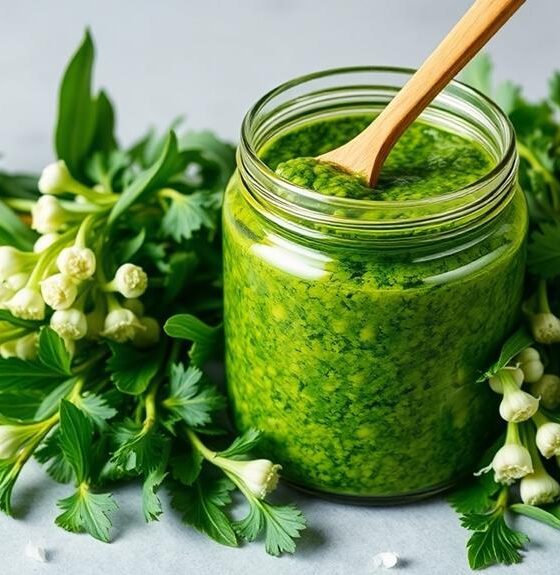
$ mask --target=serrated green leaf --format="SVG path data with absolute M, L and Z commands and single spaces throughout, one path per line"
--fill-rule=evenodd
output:
M 168 319 L 164 326 L 164 330 L 170 337 L 187 340 L 193 342 L 189 354 L 194 364 L 202 368 L 208 360 L 215 355 L 222 342 L 222 325 L 214 327 L 208 325 L 194 316 L 189 314 L 177 314 Z
M 515 513 L 529 517 L 556 529 L 560 529 L 560 505 L 553 506 L 548 509 L 545 509 L 521 503 L 515 503 L 510 506 L 509 510 Z
M 560 221 L 548 223 L 542 223 L 539 229 L 532 234 L 529 246 L 528 259 L 529 270 L 534 274 L 546 279 L 550 279 L 560 275 Z
M 234 439 L 234 440 L 228 448 L 220 452 L 219 455 L 225 458 L 231 459 L 235 459 L 245 455 L 256 448 L 263 434 L 259 430 L 250 428 L 240 436 Z
M 35 451 L 34 456 L 38 462 L 44 465 L 48 475 L 56 481 L 64 484 L 72 482 L 74 478 L 74 473 L 73 469 L 64 456 L 59 441 L 59 430 L 57 430 L 46 438 L 40 447 Z
M 81 485 L 73 495 L 58 502 L 58 507 L 64 512 L 55 519 L 55 523 L 67 531 L 79 533 L 86 532 L 102 542 L 109 542 L 110 538 L 109 534 L 111 526 L 110 516 L 118 507 L 111 494 L 105 493 L 101 494 L 93 493 Z
M 78 177 L 82 175 L 83 162 L 90 149 L 95 131 L 96 113 L 96 106 L 91 93 L 92 73 L 94 58 L 94 49 L 90 34 L 87 30 L 83 42 L 70 61 L 64 75 L 59 92 L 58 115 L 56 127 L 55 145 L 58 158 L 64 160 L 72 173 Z
M 75 399 L 75 405 L 85 413 L 98 428 L 105 429 L 107 421 L 117 415 L 117 410 L 109 405 L 104 398 L 88 392 L 87 392 Z
M 76 476 L 78 484 L 88 481 L 90 477 L 90 453 L 92 441 L 92 435 L 93 431 L 90 419 L 78 408 L 66 400 L 62 400 L 60 406 L 60 429 L 59 442 L 65 458 L 72 467 Z
M 71 356 L 66 348 L 64 341 L 58 334 L 48 327 L 41 328 L 39 339 L 39 358 L 40 362 L 52 370 L 62 375 L 70 375 L 71 371 L 70 367 L 71 361 Z
M 215 223 L 208 210 L 207 195 L 204 191 L 198 191 L 188 195 L 175 192 L 173 198 L 166 209 L 164 216 L 161 223 L 161 232 L 164 237 L 171 237 L 178 243 L 191 239 L 194 233 L 204 227 L 210 229 L 214 229 Z
M 225 406 L 225 400 L 215 387 L 202 382 L 202 373 L 197 367 L 189 366 L 186 370 L 182 364 L 173 364 L 170 371 L 170 395 L 162 402 L 165 407 L 180 418 L 191 427 L 202 426 L 211 422 L 211 414 Z
M 157 521 L 162 513 L 163 512 L 160 499 L 156 493 L 167 475 L 165 471 L 165 467 L 160 467 L 149 472 L 143 483 L 143 490 L 142 505 L 144 517 L 146 522 Z
M 180 513 L 184 522 L 207 535 L 221 544 L 233 547 L 237 546 L 237 539 L 230 520 L 221 508 L 231 502 L 230 491 L 235 487 L 228 479 L 212 479 L 208 478 L 203 481 L 198 480 L 190 487 L 182 485 L 173 485 L 171 505 Z
M 34 418 L 35 420 L 40 421 L 48 417 L 58 410 L 60 401 L 69 394 L 76 382 L 77 381 L 73 378 L 62 383 L 53 389 L 49 394 L 44 397 L 36 411 Z
M 158 372 L 162 363 L 164 347 L 161 345 L 155 348 L 148 350 L 140 350 L 130 345 L 111 342 L 109 345 L 113 356 L 107 361 L 107 366 L 111 374 L 111 378 L 118 390 L 124 393 L 132 395 L 138 395 L 144 392 Z
M 174 479 L 187 486 L 191 486 L 198 478 L 201 472 L 204 459 L 200 453 L 196 450 L 191 450 L 183 454 L 177 455 L 171 459 L 171 474 Z

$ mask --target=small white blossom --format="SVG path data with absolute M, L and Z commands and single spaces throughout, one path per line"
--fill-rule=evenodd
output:
M 50 327 L 59 335 L 64 339 L 73 340 L 79 340 L 86 336 L 87 332 L 88 326 L 85 314 L 81 311 L 77 309 L 68 309 L 66 310 L 59 310 L 54 312 L 50 321 Z
M 546 458 L 550 458 L 555 455 L 560 455 L 560 424 L 553 422 L 546 422 L 538 427 L 535 440 L 538 448 L 542 455 Z
M 38 352 L 38 332 L 33 332 L 16 340 L 15 353 L 16 357 L 25 360 L 33 360 L 37 358 Z
M 263 499 L 276 488 L 279 480 L 279 472 L 281 465 L 273 464 L 270 460 L 263 459 L 244 461 L 228 460 L 221 464 L 223 468 L 235 474 L 246 486 L 251 493 L 259 499 Z
M 531 457 L 528 450 L 524 446 L 513 443 L 505 445 L 496 452 L 491 465 L 494 472 L 494 477 L 496 482 L 506 484 L 511 484 L 528 474 L 533 472 L 533 467 Z
M 42 253 L 56 242 L 60 238 L 60 234 L 54 233 L 48 233 L 40 236 L 35 243 L 32 250 L 36 253 Z
M 129 310 L 122 308 L 118 308 L 109 312 L 105 320 L 104 329 L 101 335 L 107 338 L 120 343 L 132 340 L 138 330 L 144 329 L 135 314 Z
M 540 403 L 544 408 L 553 410 L 560 407 L 560 377 L 553 374 L 544 374 L 538 381 L 532 384 L 530 388 L 532 395 L 540 398 Z
M 542 468 L 522 478 L 520 484 L 520 491 L 521 499 L 525 504 L 539 506 L 554 502 L 560 495 L 560 484 L 553 478 Z
M 11 276 L 5 280 L 0 282 L 0 303 L 5 302 L 10 299 L 14 296 L 16 292 L 23 288 L 27 283 L 29 278 L 29 274 L 23 272 Z
M 78 292 L 76 285 L 71 278 L 61 273 L 49 277 L 41 282 L 41 293 L 46 304 L 56 310 L 62 310 L 70 308 L 76 299 Z
M 16 317 L 29 320 L 43 320 L 45 316 L 45 303 L 39 292 L 32 288 L 25 287 L 17 292 L 10 300 L 5 303 L 6 308 Z
M 142 268 L 133 264 L 127 263 L 122 265 L 118 268 L 114 279 L 110 284 L 112 288 L 120 293 L 126 298 L 137 298 L 144 294 L 148 285 L 148 279 L 147 275 Z
M 528 420 L 537 412 L 539 404 L 539 400 L 531 395 L 519 389 L 509 390 L 505 388 L 504 396 L 500 404 L 499 409 L 500 415 L 505 421 L 517 423 Z
M 503 394 L 503 381 L 502 376 L 506 375 L 516 383 L 517 387 L 521 387 L 523 383 L 524 377 L 523 371 L 521 369 L 514 367 L 506 367 L 501 369 L 498 373 L 493 376 L 489 378 L 488 382 L 492 390 L 496 393 Z
M 9 246 L 0 246 L 0 280 L 7 280 L 12 276 L 26 270 L 29 266 L 35 260 L 36 256 L 16 249 L 16 248 Z
M 560 319 L 551 313 L 540 313 L 533 315 L 530 319 L 531 327 L 533 335 L 536 341 L 540 343 L 548 344 L 560 342 Z
M 60 231 L 67 224 L 67 213 L 58 200 L 53 195 L 46 195 L 40 197 L 34 205 L 32 209 L 32 228 L 41 234 L 46 234 Z
M 70 173 L 64 160 L 59 160 L 46 166 L 42 172 L 38 184 L 39 191 L 43 194 L 51 194 L 55 195 L 69 191 L 72 187 L 74 180 Z
M 141 325 L 145 329 L 137 330 L 132 340 L 133 345 L 140 348 L 146 348 L 151 347 L 158 343 L 160 339 L 161 330 L 158 322 L 155 318 L 149 317 L 142 317 L 138 319 Z
M 95 254 L 90 248 L 81 248 L 74 246 L 63 249 L 58 256 L 56 261 L 59 271 L 67 276 L 77 280 L 86 280 L 94 275 L 96 268 L 96 259 Z

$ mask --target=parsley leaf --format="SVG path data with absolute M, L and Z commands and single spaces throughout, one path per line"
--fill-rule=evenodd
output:
M 163 512 L 160 499 L 157 495 L 158 490 L 167 475 L 165 471 L 165 466 L 160 466 L 160 467 L 149 472 L 144 481 L 143 486 L 142 504 L 144 517 L 147 522 L 158 520 L 160 516 Z
M 553 278 L 560 275 L 560 221 L 546 223 L 541 223 L 539 229 L 532 234 L 529 249 L 528 265 L 531 272 L 545 279 Z
M 117 414 L 117 410 L 109 405 L 104 398 L 88 392 L 78 397 L 75 401 L 76 406 L 82 410 L 98 428 L 103 429 L 106 427 L 106 422 Z
M 202 382 L 202 373 L 198 368 L 190 366 L 185 370 L 183 364 L 173 364 L 170 371 L 170 395 L 163 401 L 163 405 L 175 415 L 192 427 L 202 426 L 211 422 L 211 413 L 225 406 L 225 400 L 215 387 Z
M 72 467 L 65 457 L 62 451 L 59 440 L 61 431 L 57 430 L 45 439 L 40 447 L 35 451 L 34 455 L 37 461 L 42 464 L 46 464 L 46 470 L 50 477 L 56 481 L 63 484 L 70 483 L 74 477 L 74 472 Z
M 249 429 L 239 437 L 235 438 L 231 445 L 226 449 L 218 453 L 221 457 L 232 459 L 237 459 L 247 454 L 257 446 L 260 441 L 262 434 L 259 430 L 253 429 Z
M 214 221 L 208 212 L 208 200 L 207 193 L 200 191 L 189 194 L 182 194 L 174 190 L 167 190 L 171 196 L 171 201 L 166 210 L 161 223 L 162 234 L 167 237 L 171 237 L 179 244 L 183 239 L 190 240 L 194 233 L 204 227 L 214 229 Z
M 113 356 L 107 361 L 107 366 L 111 374 L 111 378 L 118 390 L 131 395 L 138 395 L 144 392 L 147 388 L 152 380 L 158 372 L 163 359 L 164 346 L 159 346 L 151 350 L 141 350 L 129 345 L 111 342 L 109 345 Z
M 172 477 L 184 485 L 191 486 L 198 478 L 202 469 L 203 457 L 198 450 L 192 449 L 185 454 L 182 453 L 172 458 L 171 461 Z
M 78 483 L 88 481 L 90 477 L 90 452 L 91 448 L 93 431 L 91 422 L 81 410 L 68 401 L 62 399 L 60 410 L 60 431 L 59 440 L 62 451 L 66 459 L 74 471 Z
M 111 522 L 109 517 L 118 507 L 111 494 L 101 494 L 93 493 L 87 488 L 86 484 L 82 484 L 73 495 L 58 502 L 58 506 L 64 512 L 55 519 L 56 524 L 68 531 L 80 533 L 87 532 L 95 538 L 104 542 L 109 542 L 110 538 L 109 533 Z
M 181 513 L 183 521 L 197 529 L 223 545 L 234 547 L 238 545 L 236 535 L 230 520 L 222 509 L 231 502 L 230 492 L 236 487 L 230 480 L 223 478 L 217 479 L 205 477 L 204 481 L 198 480 L 191 486 L 177 485 L 172 486 L 172 497 L 171 504 L 174 509 Z

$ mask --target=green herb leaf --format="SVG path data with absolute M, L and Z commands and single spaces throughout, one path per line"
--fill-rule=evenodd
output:
M 202 190 L 188 195 L 175 192 L 162 220 L 161 226 L 162 234 L 166 237 L 171 237 L 179 244 L 182 240 L 190 240 L 194 233 L 204 227 L 210 229 L 214 229 L 214 221 L 208 212 L 207 207 L 208 206 L 206 194 Z
M 56 524 L 68 531 L 79 533 L 86 532 L 102 542 L 109 542 L 110 538 L 109 532 L 111 527 L 110 514 L 116 511 L 118 507 L 111 494 L 101 494 L 93 493 L 82 484 L 73 495 L 58 502 L 59 507 L 64 512 L 55 519 Z
M 64 75 L 60 89 L 58 109 L 58 117 L 56 127 L 55 145 L 58 158 L 65 161 L 69 169 L 77 178 L 83 174 L 83 162 L 90 149 L 94 135 L 96 118 L 96 105 L 91 93 L 92 73 L 94 58 L 94 49 L 90 34 L 87 30 L 83 42 L 71 60 Z
M 70 375 L 71 371 L 70 367 L 71 361 L 71 357 L 66 347 L 63 339 L 49 327 L 45 327 L 41 329 L 39 340 L 39 360 L 46 366 L 50 368 L 53 372 L 57 372 L 63 375 Z
M 237 459 L 241 456 L 244 456 L 255 448 L 261 440 L 262 434 L 259 430 L 253 429 L 249 429 L 240 436 L 236 438 L 228 448 L 218 453 L 221 456 L 230 459 Z
M 221 544 L 233 547 L 237 547 L 237 539 L 230 520 L 222 509 L 231 502 L 230 491 L 234 489 L 233 483 L 227 479 L 215 479 L 205 478 L 204 482 L 198 480 L 190 487 L 175 485 L 172 489 L 172 507 L 181 513 L 183 521 L 204 533 Z
M 191 486 L 198 478 L 201 472 L 204 459 L 198 450 L 191 450 L 186 453 L 175 456 L 171 460 L 172 477 L 184 485 Z
M 202 373 L 197 367 L 189 366 L 186 370 L 182 364 L 171 365 L 170 376 L 170 396 L 163 401 L 164 406 L 192 427 L 203 426 L 211 421 L 211 414 L 225 405 L 225 401 L 215 387 L 201 383 Z
M 113 356 L 107 361 L 108 368 L 111 373 L 111 378 L 118 390 L 124 393 L 132 395 L 138 395 L 144 392 L 158 372 L 163 360 L 163 346 L 159 346 L 148 351 L 135 348 L 131 345 L 121 344 L 111 342 L 109 345 Z
M 0 510 L 8 515 L 12 515 L 11 501 L 12 491 L 18 476 L 20 468 L 16 464 L 15 458 L 7 459 L 0 460 Z
M 88 417 L 79 409 L 71 403 L 62 399 L 60 409 L 60 433 L 59 442 L 65 458 L 72 467 L 78 484 L 89 481 L 90 476 L 90 454 L 92 439 L 92 425 Z
M 12 324 L 13 325 L 27 329 L 31 331 L 37 331 L 41 325 L 41 322 L 26 320 L 13 316 L 8 310 L 0 309 L 0 321 L 4 321 Z
M 50 477 L 56 481 L 63 484 L 70 483 L 74 478 L 74 472 L 72 467 L 65 457 L 62 451 L 59 440 L 60 436 L 59 430 L 57 430 L 45 439 L 40 447 L 35 451 L 34 456 L 39 463 L 46 465 L 46 470 Z
M 498 510 L 491 513 L 466 515 L 462 519 L 462 526 L 474 532 L 467 544 L 469 565 L 473 569 L 481 569 L 495 564 L 502 563 L 507 565 L 521 562 L 521 556 L 519 551 L 529 540 L 527 536 L 520 532 L 512 529 L 506 524 L 503 511 Z
M 36 236 L 23 222 L 21 218 L 2 201 L 0 199 L 0 230 L 2 233 L 2 245 L 11 245 L 19 249 L 28 250 L 32 248 Z M 0 179 L 0 191 L 2 188 L 2 179 Z M 3 175 L 4 181 L 7 176 Z
M 101 429 L 106 428 L 106 422 L 117 415 L 117 410 L 109 405 L 104 398 L 88 392 L 75 399 L 75 405 L 84 412 L 97 427 Z
M 560 71 L 553 72 L 553 74 L 549 82 L 549 97 L 551 101 L 555 104 L 560 107 Z
M 510 505 L 509 510 L 515 513 L 529 517 L 556 529 L 560 529 L 560 506 L 558 505 L 553 506 L 548 509 L 541 508 L 530 505 L 519 503 Z
M 168 319 L 164 326 L 164 330 L 170 337 L 187 340 L 193 342 L 189 354 L 194 364 L 201 368 L 214 355 L 219 348 L 222 342 L 222 325 L 213 327 L 206 324 L 194 316 L 187 314 L 177 314 Z
M 517 355 L 533 343 L 533 339 L 529 334 L 524 327 L 521 327 L 507 340 L 502 347 L 500 355 L 498 359 L 482 376 L 478 378 L 477 382 L 484 382 L 500 370 L 507 366 L 510 361 Z
M 115 115 L 112 103 L 105 91 L 101 90 L 95 102 L 95 127 L 93 136 L 91 149 L 105 152 L 109 152 L 117 147 L 114 131 L 115 123 Z
M 9 358 L 7 359 L 0 359 L 0 388 L 2 391 L 30 389 L 34 388 L 41 389 L 48 392 L 61 381 L 62 377 L 61 373 L 53 370 L 49 367 L 41 363 L 33 361 L 25 361 L 18 358 Z
M 528 265 L 531 272 L 545 279 L 550 279 L 560 275 L 560 220 L 549 223 L 542 223 L 539 229 L 532 234 L 529 249 Z
M 149 522 L 158 520 L 163 511 L 159 497 L 157 496 L 157 492 L 168 473 L 164 472 L 165 466 L 150 471 L 143 483 L 143 493 L 142 504 L 144 517 L 147 523 Z

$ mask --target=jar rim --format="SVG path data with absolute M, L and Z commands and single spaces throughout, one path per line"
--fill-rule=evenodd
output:
M 518 159 L 513 126 L 502 110 L 489 98 L 476 89 L 457 80 L 452 80 L 425 110 L 437 109 L 436 103 L 443 99 L 468 102 L 479 109 L 484 119 L 493 123 L 499 132 L 501 149 L 493 167 L 484 175 L 472 182 L 446 193 L 428 197 L 399 200 L 358 199 L 325 195 L 290 182 L 277 175 L 259 156 L 260 146 L 255 142 L 254 131 L 260 120 L 268 121 L 277 113 L 283 114 L 289 103 L 297 103 L 304 96 L 299 96 L 271 111 L 266 110 L 274 100 L 293 89 L 303 87 L 314 82 L 334 77 L 342 79 L 355 74 L 362 75 L 389 74 L 408 79 L 416 71 L 412 68 L 389 66 L 355 66 L 327 69 L 300 76 L 283 83 L 264 94 L 247 112 L 242 123 L 240 144 L 238 151 L 238 166 L 242 179 L 248 177 L 261 193 L 261 199 L 271 203 L 281 211 L 293 212 L 294 207 L 302 209 L 307 217 L 325 224 L 333 222 L 333 212 L 349 210 L 364 215 L 369 212 L 382 211 L 389 214 L 411 209 L 425 209 L 429 215 L 410 219 L 409 224 L 432 224 L 436 221 L 448 221 L 459 216 L 461 211 L 473 212 L 475 202 L 463 201 L 474 197 L 479 204 L 492 204 L 491 197 L 496 187 L 507 185 L 511 188 L 517 171 Z M 359 227 L 385 228 L 396 223 L 389 217 L 375 221 L 360 218 Z M 341 85 L 340 88 L 398 88 L 394 86 L 379 86 L 368 82 L 367 86 Z M 357 222 L 353 219 L 337 222 L 346 228 Z M 321 92 L 308 92 L 305 97 L 318 96 Z M 402 228 L 405 222 L 401 221 L 396 226 Z M 332 212 L 319 216 L 316 212 Z M 487 193 L 480 192 L 488 187 Z

